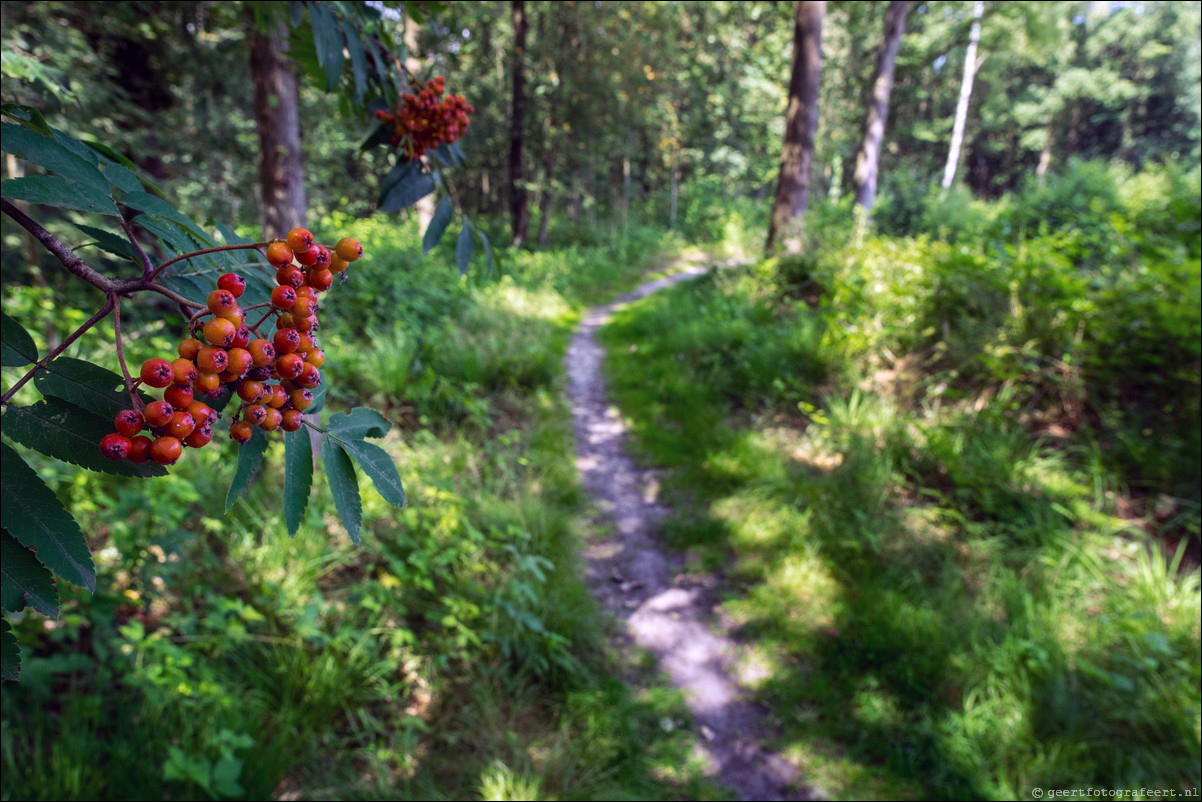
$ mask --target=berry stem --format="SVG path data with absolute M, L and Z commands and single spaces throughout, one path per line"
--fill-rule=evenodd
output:
M 128 370 L 124 356 L 121 329 L 120 306 L 120 298 L 116 296 L 110 296 L 109 301 L 113 307 L 115 340 L 118 359 L 129 395 L 134 408 L 140 411 L 144 408 L 144 404 L 136 392 L 134 380 Z
M 143 278 L 149 280 L 153 278 L 153 265 L 150 259 L 141 246 L 128 222 L 124 219 L 122 219 L 121 225 L 124 232 L 142 261 L 143 267 Z
M 114 295 L 108 295 L 104 304 L 93 316 L 70 335 L 57 347 L 40 360 L 0 398 L 0 403 L 7 403 L 16 392 L 33 377 L 36 372 L 42 369 L 51 361 L 62 353 L 76 341 L 80 336 L 93 327 L 113 310 L 114 304 Z
M 268 320 L 275 311 L 274 308 L 268 310 L 258 322 L 248 328 L 256 334 L 259 334 L 258 327 Z M 271 304 L 260 304 L 256 306 L 271 306 Z M 254 306 L 249 308 L 255 308 Z
M 165 269 L 173 264 L 198 256 L 214 253 L 238 250 L 257 250 L 266 247 L 271 241 L 260 243 L 225 245 L 194 251 L 174 257 L 162 263 L 150 274 L 150 278 L 157 278 Z

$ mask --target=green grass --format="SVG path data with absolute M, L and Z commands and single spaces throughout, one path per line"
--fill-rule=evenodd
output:
M 21 683 L 3 685 L 2 796 L 6 798 L 264 798 L 283 793 L 326 798 L 514 798 L 647 799 L 721 798 L 689 756 L 690 736 L 684 703 L 655 676 L 632 673 L 607 651 L 601 619 L 577 573 L 577 542 L 583 526 L 561 364 L 570 332 L 586 303 L 623 291 L 670 256 L 678 240 L 641 228 L 620 246 L 567 246 L 553 253 L 501 253 L 504 277 L 460 279 L 441 253 L 423 263 L 391 223 L 367 221 L 352 226 L 369 253 L 322 309 L 331 406 L 376 405 L 397 424 L 383 444 L 399 466 L 411 505 L 400 512 L 384 503 L 363 476 L 364 545 L 350 544 L 320 478 L 299 535 L 287 539 L 281 511 L 282 449 L 274 445 L 252 490 L 223 516 L 233 452 L 225 443 L 189 455 L 168 477 L 134 485 L 58 463 L 38 464 L 88 533 L 100 569 L 95 596 L 64 588 L 64 615 L 53 623 L 29 613 L 13 617 L 26 657 Z M 148 333 L 131 346 L 130 359 L 170 348 L 166 331 Z M 349 231 L 349 221 L 331 218 L 321 225 Z M 100 338 L 80 347 L 104 351 Z
M 922 243 L 889 241 L 858 251 L 824 247 L 810 263 L 769 262 L 736 274 L 712 276 L 662 292 L 622 311 L 603 332 L 610 385 L 633 428 L 635 449 L 645 464 L 672 468 L 668 490 L 677 512 L 665 523 L 665 536 L 693 562 L 728 577 L 725 607 L 767 671 L 757 692 L 782 723 L 778 748 L 798 763 L 808 781 L 837 798 L 1022 798 L 1034 787 L 1196 787 L 1199 783 L 1199 571 L 1180 562 L 1189 545 L 1187 514 L 1177 550 L 1141 531 L 1165 531 L 1151 514 L 1135 520 L 1118 516 L 1131 488 L 1160 480 L 1152 469 L 1167 464 L 1167 492 L 1192 471 L 1188 454 L 1170 450 L 1144 474 L 1121 469 L 1098 444 L 1140 424 L 1120 417 L 1116 429 L 1086 429 L 1067 442 L 1036 437 L 1016 398 L 1027 390 L 1013 379 L 980 376 L 965 385 L 963 360 L 946 357 L 946 346 L 909 361 L 903 346 L 930 301 L 905 290 L 930 287 L 931 258 Z M 851 255 L 895 265 L 874 280 L 871 265 L 836 262 Z M 906 369 L 881 373 L 884 351 Z M 1004 308 L 981 307 L 1013 328 Z M 950 334 L 972 340 L 953 315 Z

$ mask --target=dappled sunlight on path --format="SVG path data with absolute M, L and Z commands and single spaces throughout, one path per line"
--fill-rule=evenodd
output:
M 568 392 L 576 433 L 577 466 L 584 488 L 595 498 L 606 534 L 586 545 L 587 581 L 595 597 L 623 624 L 625 638 L 656 656 L 660 667 L 683 692 L 697 725 L 698 751 L 715 777 L 745 800 L 815 799 L 816 793 L 801 782 L 797 768 L 759 746 L 768 734 L 766 709 L 752 702 L 744 684 L 752 678 L 740 675 L 741 649 L 715 611 L 717 599 L 712 578 L 685 575 L 678 555 L 668 553 L 655 538 L 666 510 L 658 501 L 658 481 L 653 471 L 639 470 L 624 450 L 626 427 L 618 410 L 607 402 L 602 372 L 604 352 L 595 335 L 618 307 L 680 282 L 702 275 L 712 268 L 690 258 L 668 276 L 644 284 L 610 304 L 588 310 L 567 351 Z

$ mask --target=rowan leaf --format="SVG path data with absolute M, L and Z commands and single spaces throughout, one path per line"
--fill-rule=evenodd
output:
M 354 465 L 344 449 L 332 438 L 326 435 L 323 439 L 322 447 L 323 465 L 337 512 L 352 541 L 358 546 L 361 541 L 362 505 Z
M 19 612 L 29 605 L 44 615 L 55 618 L 59 615 L 58 595 L 51 572 L 38 561 L 34 553 L 23 547 L 6 530 L 0 533 L 0 606 L 9 611 Z
M 96 580 L 94 566 L 82 532 L 74 519 L 47 485 L 9 445 L 0 443 L 0 524 L 23 546 L 35 549 L 37 560 L 66 580 L 91 590 L 95 589 Z

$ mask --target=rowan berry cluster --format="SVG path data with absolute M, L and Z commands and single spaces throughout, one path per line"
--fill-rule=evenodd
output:
M 393 127 L 392 146 L 401 146 L 407 158 L 419 158 L 429 149 L 453 142 L 463 134 L 469 122 L 469 117 L 475 110 L 462 95 L 449 95 L 443 98 L 445 80 L 441 75 L 426 82 L 417 82 L 412 85 L 412 91 L 401 96 L 395 114 L 380 110 L 374 115 Z
M 316 342 L 318 295 L 333 286 L 334 276 L 363 255 L 360 243 L 347 236 L 332 249 L 314 243 L 311 232 L 298 228 L 267 245 L 265 256 L 276 270 L 275 283 L 265 316 L 249 327 L 238 301 L 245 289 L 245 280 L 234 272 L 222 275 L 207 300 L 207 308 L 190 320 L 191 337 L 180 341 L 176 360 L 156 358 L 145 361 L 135 384 L 164 389 L 163 400 L 121 411 L 115 418 L 116 432 L 101 439 L 100 450 L 107 459 L 167 465 L 177 462 L 185 447 L 200 448 L 210 443 L 218 414 L 197 396 L 213 400 L 221 398 L 228 387 L 240 400 L 229 433 L 239 443 L 250 441 L 255 425 L 265 431 L 297 431 L 302 425 L 302 413 L 312 404 L 325 356 Z M 259 328 L 274 316 L 276 330 L 270 339 L 259 335 Z M 141 434 L 147 428 L 154 437 Z

